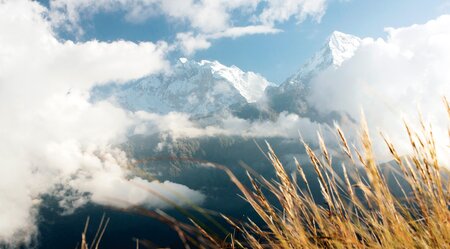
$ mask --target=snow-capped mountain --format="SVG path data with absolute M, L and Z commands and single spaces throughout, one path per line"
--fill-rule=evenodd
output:
M 344 61 L 352 57 L 361 44 L 361 39 L 355 36 L 343 33 L 335 30 L 329 37 L 323 47 L 294 74 L 285 81 L 284 84 L 292 84 L 305 83 L 309 81 L 320 72 L 327 69 L 331 66 L 335 68 L 341 66 Z
M 326 70 L 340 67 L 348 59 L 352 57 L 361 44 L 361 38 L 335 31 L 331 34 L 322 48 L 294 74 L 277 87 L 258 74 L 251 72 L 245 72 L 235 66 L 226 66 L 216 61 L 203 60 L 199 62 L 182 58 L 173 66 L 171 72 L 153 75 L 122 84 L 111 84 L 94 88 L 92 92 L 92 100 L 108 99 L 131 111 L 143 110 L 162 114 L 174 111 L 187 113 L 197 118 L 231 113 L 244 118 L 258 118 L 272 116 L 284 111 L 295 113 L 320 121 L 326 121 L 330 117 L 319 117 L 315 112 L 313 107 L 309 106 L 306 100 L 309 93 L 310 82 L 317 75 Z
M 278 87 L 268 87 L 266 91 L 269 101 L 269 105 L 274 111 L 278 112 L 285 111 L 292 112 L 304 115 L 313 110 L 307 105 L 306 98 L 309 93 L 309 85 L 311 80 L 316 76 L 327 69 L 340 67 L 346 60 L 352 57 L 361 44 L 361 39 L 355 36 L 343 33 L 335 30 L 329 37 L 323 47 L 295 73 L 286 80 Z
M 199 62 L 189 60 L 181 57 L 170 73 L 163 73 L 146 77 L 121 85 L 112 84 L 95 88 L 92 93 L 94 100 L 103 99 L 107 98 L 116 102 L 123 107 L 133 111 L 142 110 L 159 113 L 167 113 L 172 111 L 189 113 L 194 116 L 204 116 L 212 114 L 218 114 L 229 111 L 230 106 L 242 105 L 255 102 L 263 96 L 266 87 L 273 84 L 267 81 L 264 77 L 252 72 L 244 72 L 235 66 L 228 67 L 216 61 L 211 61 L 203 60 Z

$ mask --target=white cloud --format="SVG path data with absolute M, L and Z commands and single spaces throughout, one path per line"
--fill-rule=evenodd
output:
M 194 53 L 195 51 L 207 49 L 212 45 L 210 41 L 203 35 L 194 35 L 193 32 L 187 32 L 185 33 L 178 33 L 176 36 L 177 41 L 176 42 L 176 46 L 180 48 L 184 54 L 189 55 Z
M 233 1 L 223 0 L 216 1 L 172 0 L 85 0 L 81 1 L 75 0 L 50 0 L 51 9 L 50 16 L 56 25 L 66 25 L 64 27 L 82 31 L 79 25 L 81 18 L 84 14 L 93 15 L 99 12 L 111 12 L 120 10 L 125 11 L 125 18 L 130 21 L 143 21 L 155 16 L 163 15 L 170 19 L 180 22 L 185 22 L 190 26 L 203 32 L 216 32 L 227 28 L 230 21 L 230 12 L 237 9 L 256 8 L 257 1 L 251 0 L 244 0 Z
M 12 244 L 31 240 L 36 231 L 35 222 L 41 195 L 58 191 L 55 187 L 62 184 L 72 188 L 72 192 L 80 194 L 80 196 L 67 196 L 75 207 L 83 203 L 84 191 L 99 203 L 112 204 L 104 201 L 110 196 L 122 199 L 129 194 L 125 201 L 135 204 L 161 205 L 150 192 L 135 190 L 137 182 L 156 191 L 166 187 L 180 190 L 181 194 L 192 195 L 195 200 L 201 200 L 200 194 L 183 186 L 170 183 L 149 182 L 132 176 L 124 167 L 131 161 L 114 145 L 125 140 L 128 131 L 134 124 L 134 118 L 128 113 L 106 102 L 92 104 L 88 102 L 88 91 L 92 86 L 114 80 L 125 81 L 165 69 L 168 64 L 165 58 L 168 48 L 165 43 L 136 43 L 124 41 L 108 42 L 91 41 L 83 43 L 74 43 L 70 41 L 59 41 L 55 36 L 48 21 L 43 17 L 47 10 L 36 2 L 19 0 L 17 1 L 0 1 L 0 111 L 1 125 L 0 136 L 0 243 Z M 121 187 L 120 195 L 115 195 L 116 188 L 98 185 L 102 182 L 117 182 Z
M 82 17 L 86 18 L 100 12 L 111 12 L 124 11 L 125 19 L 131 22 L 141 22 L 156 16 L 163 16 L 167 19 L 188 26 L 187 30 L 180 31 L 176 38 L 181 50 L 188 54 L 192 53 L 197 49 L 207 49 L 211 44 L 211 40 L 227 37 L 237 38 L 244 35 L 263 34 L 273 34 L 281 31 L 273 26 L 277 23 L 282 23 L 294 17 L 298 23 L 303 22 L 305 18 L 310 17 L 319 21 L 325 11 L 326 0 L 219 0 L 213 1 L 205 0 L 83 0 L 51 0 L 49 15 L 54 25 L 83 35 L 83 29 L 80 24 Z M 241 22 L 245 23 L 241 26 L 235 26 Z
M 189 138 L 210 137 L 223 135 L 226 136 L 239 136 L 251 138 L 258 137 L 266 138 L 271 137 L 298 138 L 300 133 L 306 141 L 313 142 L 316 140 L 316 132 L 321 129 L 322 125 L 306 118 L 302 118 L 295 114 L 281 113 L 276 120 L 250 121 L 229 115 L 228 117 L 222 119 L 220 124 L 210 125 L 203 125 L 195 121 L 191 120 L 189 115 L 185 113 L 180 113 L 172 112 L 164 115 L 140 111 L 135 114 L 140 123 L 135 130 L 135 134 L 143 134 L 147 135 L 160 133 L 170 135 L 172 139 Z M 323 129 L 324 132 L 329 132 L 329 129 Z
M 264 34 L 275 34 L 281 32 L 282 32 L 282 30 L 274 28 L 270 26 L 260 25 L 249 25 L 251 26 L 235 27 L 231 27 L 227 29 L 220 32 L 208 35 L 207 37 L 212 39 L 225 38 L 236 38 L 247 35 Z
M 346 61 L 337 69 L 331 69 L 321 75 L 311 82 L 312 92 L 309 102 L 318 108 L 320 112 L 339 111 L 349 113 L 354 119 L 359 119 L 361 107 L 364 111 L 368 122 L 374 132 L 373 137 L 378 137 L 377 129 L 387 133 L 405 152 L 408 144 L 402 122 L 402 115 L 414 122 L 419 106 L 426 120 L 433 123 L 434 133 L 439 148 L 442 161 L 450 165 L 448 154 L 447 116 L 441 98 L 450 94 L 450 72 L 447 67 L 450 63 L 450 16 L 442 16 L 434 20 L 430 21 L 425 24 L 401 28 L 387 28 L 389 38 L 376 40 L 368 38 L 364 39 L 361 46 L 352 58 Z M 378 146 L 379 152 L 388 152 L 385 146 Z M 356 127 L 349 126 L 350 131 Z M 379 140 L 378 145 L 384 144 Z
M 189 55 L 195 52 L 195 51 L 207 49 L 212 45 L 210 41 L 222 38 L 236 38 L 247 35 L 264 34 L 273 34 L 281 32 L 282 30 L 274 28 L 270 26 L 258 25 L 249 25 L 251 26 L 235 27 L 231 27 L 219 32 L 208 34 L 196 34 L 196 35 L 192 32 L 178 33 L 176 37 L 176 44 L 185 54 Z
M 258 18 L 261 23 L 268 24 L 273 24 L 277 22 L 283 22 L 288 20 L 293 17 L 299 22 L 303 22 L 306 17 L 310 16 L 314 18 L 319 21 L 325 12 L 326 0 L 313 0 L 315 1 L 307 0 L 267 0 L 267 7 L 263 9 L 261 13 Z
M 160 182 L 156 180 L 150 182 L 138 177 L 133 177 L 129 179 L 123 174 L 123 170 L 119 169 L 118 170 L 110 169 L 106 170 L 102 169 L 94 172 L 91 171 L 83 177 L 80 177 L 70 181 L 68 184 L 80 191 L 92 193 L 89 199 L 99 204 L 112 206 L 122 208 L 127 208 L 137 206 L 152 208 L 164 208 L 171 207 L 172 203 L 179 205 L 185 205 L 186 203 L 201 204 L 204 200 L 204 195 L 185 186 L 180 184 L 174 183 L 168 181 Z

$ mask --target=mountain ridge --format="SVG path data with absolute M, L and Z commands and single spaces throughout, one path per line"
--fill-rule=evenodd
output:
M 219 114 L 229 112 L 228 107 L 235 105 L 242 105 L 257 102 L 264 94 L 265 87 L 275 85 L 260 75 L 253 72 L 245 72 L 235 66 L 228 67 L 216 61 L 202 60 L 198 62 L 184 58 L 180 58 L 173 68 L 171 72 L 152 75 L 122 84 L 111 84 L 94 88 L 92 92 L 93 100 L 108 99 L 118 104 L 124 108 L 133 111 L 143 110 L 158 113 L 179 112 L 183 112 L 191 114 L 195 116 L 206 116 L 212 113 Z
M 345 61 L 352 57 L 360 45 L 362 40 L 358 37 L 340 32 L 335 30 L 327 39 L 321 49 L 317 52 L 293 74 L 279 85 L 273 84 L 260 75 L 251 71 L 245 72 L 236 66 L 226 66 L 217 61 L 202 60 L 196 61 L 185 58 L 179 58 L 170 72 L 162 73 L 145 77 L 122 84 L 112 84 L 94 88 L 92 92 L 93 100 L 108 99 L 131 111 L 137 111 L 141 110 L 163 114 L 171 112 L 181 112 L 190 114 L 194 118 L 217 116 L 240 113 L 242 118 L 274 116 L 269 113 L 291 112 L 317 120 L 321 119 L 314 112 L 314 107 L 309 106 L 307 99 L 310 89 L 310 81 L 323 71 L 340 67 Z M 267 114 L 261 115 L 264 111 Z

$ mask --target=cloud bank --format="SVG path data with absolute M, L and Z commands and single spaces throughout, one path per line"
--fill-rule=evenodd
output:
M 441 97 L 450 97 L 450 72 L 447 67 L 450 63 L 450 15 L 445 15 L 424 24 L 400 28 L 386 28 L 388 35 L 387 39 L 378 39 L 366 38 L 353 56 L 336 69 L 332 68 L 321 74 L 311 82 L 311 95 L 308 100 L 310 104 L 323 113 L 334 111 L 346 113 L 358 121 L 363 108 L 368 123 L 374 132 L 373 137 L 379 138 L 378 131 L 382 131 L 390 136 L 393 141 L 402 148 L 401 152 L 407 152 L 409 147 L 402 121 L 402 116 L 415 123 L 418 119 L 418 111 L 421 111 L 426 122 L 432 123 L 441 161 L 446 165 L 450 165 L 450 159 L 448 155 L 448 117 Z M 386 154 L 388 150 L 379 139 L 377 142 L 379 154 Z M 347 125 L 349 131 L 355 130 L 355 126 Z
M 151 182 L 133 176 L 126 168 L 131 162 L 124 152 L 116 148 L 116 144 L 125 141 L 128 132 L 134 125 L 134 119 L 131 114 L 106 102 L 88 103 L 89 89 L 94 85 L 114 81 L 125 81 L 163 70 L 167 67 L 168 63 L 165 58 L 168 48 L 167 44 L 146 42 L 136 43 L 124 41 L 108 42 L 91 41 L 85 42 L 60 41 L 55 35 L 48 20 L 43 17 L 47 15 L 47 9 L 35 2 L 21 1 L 0 1 L 0 94 L 0 115 L 1 119 L 0 142 L 0 243 L 13 244 L 30 241 L 36 233 L 36 217 L 41 195 L 48 193 L 54 193 L 62 198 L 62 203 L 68 207 L 76 207 L 88 200 L 103 204 L 114 204 L 121 201 L 122 206 L 138 204 L 162 207 L 163 203 L 150 191 L 155 191 L 171 199 L 175 197 L 172 190 L 186 196 L 194 201 L 202 201 L 203 195 L 184 186 L 168 182 Z
M 262 138 L 275 137 L 290 138 L 294 139 L 299 138 L 300 133 L 304 139 L 313 142 L 317 137 L 317 131 L 321 130 L 328 133 L 329 129 L 324 129 L 325 126 L 294 114 L 283 112 L 274 120 L 268 120 L 250 121 L 230 115 L 220 120 L 220 123 L 212 125 L 204 125 L 195 120 L 192 120 L 189 114 L 173 112 L 164 115 L 139 111 L 136 114 L 140 124 L 135 126 L 134 134 L 146 135 L 157 134 L 161 134 L 170 135 L 172 139 L 209 137 L 220 136 L 237 136 L 251 138 Z

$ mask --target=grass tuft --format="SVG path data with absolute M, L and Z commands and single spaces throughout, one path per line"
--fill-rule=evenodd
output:
M 250 221 L 236 221 L 230 217 L 222 216 L 235 230 L 223 239 L 219 239 L 193 221 L 193 226 L 186 224 L 176 226 L 189 228 L 181 232 L 185 241 L 190 241 L 195 248 L 272 248 L 276 249 L 305 248 L 450 248 L 450 194 L 449 171 L 438 161 L 436 146 L 431 128 L 420 118 L 420 128 L 416 132 L 409 123 L 403 122 L 412 151 L 409 155 L 400 155 L 395 146 L 383 133 L 381 135 L 390 153 L 393 164 L 391 178 L 383 168 L 388 166 L 378 164 L 374 153 L 368 126 L 363 117 L 361 124 L 359 140 L 361 149 L 349 145 L 342 129 L 336 124 L 335 129 L 345 159 L 338 168 L 333 162 L 322 135 L 318 134 L 319 150 L 315 151 L 306 142 L 302 141 L 317 178 L 308 180 L 304 172 L 304 167 L 295 158 L 296 174 L 288 174 L 275 152 L 267 143 L 267 156 L 276 171 L 276 180 L 266 180 L 261 176 L 246 172 L 252 186 L 247 187 L 226 167 L 219 165 L 214 166 L 225 171 L 241 192 L 243 197 L 263 221 L 263 225 Z M 309 185 L 313 179 L 319 182 L 323 202 L 314 201 L 319 198 L 313 197 Z M 304 182 L 306 189 L 300 189 L 297 179 Z M 444 98 L 444 103 L 450 118 L 449 103 Z M 270 201 L 267 195 L 273 195 L 277 201 Z
M 193 217 L 189 216 L 190 224 L 179 221 L 160 210 L 154 211 L 136 207 L 136 211 L 159 220 L 167 224 L 177 232 L 185 248 L 249 248 L 253 249 L 332 248 L 450 248 L 450 177 L 449 170 L 440 164 L 431 126 L 427 126 L 421 117 L 419 130 L 414 130 L 410 124 L 403 122 L 412 153 L 402 156 L 387 136 L 381 134 L 391 156 L 392 165 L 377 162 L 367 124 L 363 118 L 361 124 L 359 140 L 362 149 L 358 149 L 355 145 L 350 146 L 342 129 L 335 123 L 336 136 L 339 140 L 343 159 L 338 167 L 333 163 L 333 159 L 322 136 L 318 133 L 318 151 L 311 148 L 309 144 L 301 140 L 308 156 L 310 165 L 314 170 L 317 179 L 307 178 L 304 172 L 305 165 L 301 165 L 295 157 L 296 172 L 292 174 L 288 173 L 271 146 L 267 143 L 267 159 L 271 162 L 276 174 L 276 179 L 268 180 L 250 170 L 246 171 L 251 184 L 247 187 L 227 167 L 207 161 L 210 166 L 223 170 L 240 191 L 242 196 L 262 220 L 262 224 L 250 220 L 240 221 L 221 215 L 235 230 L 224 237 L 218 236 Z M 107 223 L 102 229 L 103 220 L 90 248 L 97 248 Z M 318 181 L 320 188 L 320 196 L 313 196 L 310 186 L 310 181 Z M 85 236 L 88 222 L 82 237 L 81 249 L 88 249 Z M 444 103 L 450 119 L 450 106 L 444 97 Z M 192 159 L 178 159 L 205 163 L 204 161 Z M 299 185 L 306 186 L 303 190 Z M 206 212 L 205 217 L 210 218 Z

